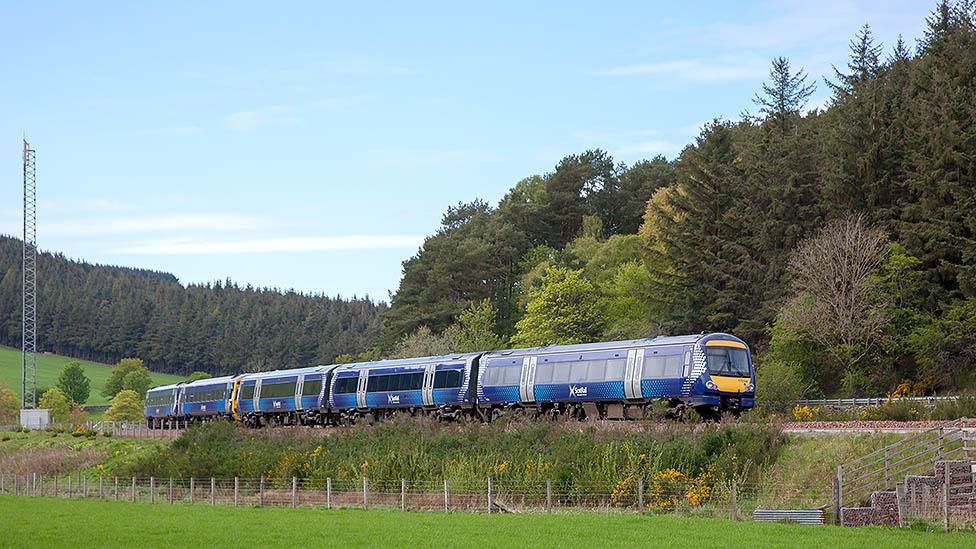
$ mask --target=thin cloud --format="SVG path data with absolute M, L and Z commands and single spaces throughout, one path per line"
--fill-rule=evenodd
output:
M 423 242 L 425 237 L 412 235 L 348 235 L 337 236 L 251 239 L 227 241 L 196 240 L 186 239 L 157 240 L 113 249 L 110 253 L 140 255 L 189 255 L 212 254 L 247 254 L 289 252 L 320 252 L 388 249 L 417 249 Z
M 166 231 L 238 231 L 265 228 L 269 225 L 267 221 L 254 216 L 222 213 L 201 213 L 117 218 L 92 218 L 51 221 L 41 226 L 45 235 L 90 236 L 146 233 Z
M 241 131 L 253 130 L 263 126 L 297 125 L 302 123 L 302 119 L 296 115 L 294 108 L 280 105 L 245 111 L 236 112 L 226 116 L 224 120 L 226 126 L 232 130 Z
M 631 64 L 594 71 L 594 75 L 623 77 L 636 76 L 662 76 L 685 80 L 702 81 L 722 81 L 761 77 L 767 73 L 767 61 L 759 58 L 747 58 L 749 59 L 708 61 L 697 59 L 676 60 L 637 64 Z

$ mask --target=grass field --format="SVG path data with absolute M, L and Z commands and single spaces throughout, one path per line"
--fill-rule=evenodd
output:
M 888 547 L 951 548 L 974 547 L 976 534 L 877 528 L 846 529 L 829 526 L 804 526 L 662 516 L 608 515 L 597 513 L 542 515 L 505 515 L 416 513 L 412 512 L 267 508 L 242 508 L 70 500 L 0 496 L 0 547 L 108 546 L 127 547 L 233 546 L 430 547 L 524 547 L 588 546 L 717 547 Z
M 21 377 L 22 359 L 20 350 L 8 347 L 0 346 L 0 383 L 5 385 L 12 389 L 19 398 L 21 394 Z M 37 377 L 38 388 L 49 388 L 55 386 L 61 370 L 66 364 L 75 360 L 71 358 L 58 355 L 46 354 L 38 354 Z M 100 394 L 111 371 L 110 365 L 84 361 L 80 361 L 83 366 L 86 375 L 91 381 L 91 390 L 89 399 L 84 405 L 105 405 L 108 401 Z M 184 377 L 158 373 L 152 373 L 154 385 L 160 385 L 184 380 Z

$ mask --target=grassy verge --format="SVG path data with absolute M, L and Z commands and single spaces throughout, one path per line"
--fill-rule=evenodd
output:
M 147 454 L 155 454 L 164 448 L 169 441 L 162 440 L 131 439 L 115 437 L 75 437 L 70 434 L 41 431 L 25 433 L 19 432 L 0 432 L 0 474 L 19 474 L 36 473 L 44 475 L 61 474 L 80 470 L 95 475 L 101 473 L 110 474 L 128 467 L 133 461 Z
M 713 519 L 585 513 L 550 515 L 499 515 L 412 513 L 384 511 L 217 507 L 68 500 L 0 496 L 0 521 L 4 532 L 0 547 L 112 546 L 123 547 L 235 546 L 331 546 L 350 547 L 397 546 L 491 547 L 622 546 L 778 547 L 884 547 L 955 548 L 972 546 L 976 541 L 974 534 L 874 528 L 850 529 L 728 521 Z
M 14 391 L 19 400 L 21 392 L 21 379 L 22 359 L 21 350 L 0 346 L 0 384 L 4 384 Z M 39 389 L 51 388 L 56 385 L 61 369 L 68 363 L 77 360 L 67 357 L 50 354 L 39 354 L 37 368 L 37 384 Z M 107 405 L 107 400 L 100 394 L 111 372 L 111 365 L 78 360 L 82 364 L 85 374 L 90 380 L 90 396 L 85 405 Z M 159 373 L 152 373 L 153 385 L 161 385 L 185 380 L 185 377 Z

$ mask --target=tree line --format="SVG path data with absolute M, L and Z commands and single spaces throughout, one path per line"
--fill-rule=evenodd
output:
M 440 227 L 403 266 L 403 278 L 388 310 L 378 348 L 444 348 L 464 323 L 458 320 L 489 305 L 495 336 L 511 345 L 538 345 L 705 331 L 730 331 L 750 341 L 771 386 L 779 381 L 807 394 L 876 394 L 907 381 L 917 393 L 972 386 L 976 341 L 976 104 L 976 10 L 972 2 L 939 2 L 928 19 L 924 36 L 912 48 L 902 40 L 883 48 L 866 25 L 852 38 L 848 62 L 820 84 L 782 57 L 772 61 L 769 78 L 756 95 L 754 111 L 736 120 L 713 120 L 673 161 L 660 157 L 627 166 L 599 149 L 565 157 L 548 173 L 521 179 L 496 206 L 477 200 L 448 208 Z M 807 101 L 819 84 L 832 91 L 826 107 L 809 109 Z
M 369 346 L 380 327 L 380 317 L 386 306 L 363 297 L 347 299 L 266 288 L 241 287 L 232 282 L 182 285 L 172 274 L 137 269 L 97 265 L 67 259 L 62 254 L 41 253 L 38 258 L 38 349 L 88 360 L 113 363 L 127 357 L 141 357 L 152 370 L 185 375 L 198 370 L 214 375 L 328 363 L 339 354 L 359 351 Z M 0 263 L 3 267 L 0 290 L 0 343 L 18 348 L 21 343 L 21 241 L 0 235 Z

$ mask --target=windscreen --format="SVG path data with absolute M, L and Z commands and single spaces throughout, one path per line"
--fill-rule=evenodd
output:
M 742 377 L 750 377 L 750 372 L 748 352 L 744 349 L 740 349 L 723 347 L 706 347 L 706 354 L 708 370 L 711 375 Z

